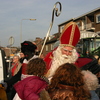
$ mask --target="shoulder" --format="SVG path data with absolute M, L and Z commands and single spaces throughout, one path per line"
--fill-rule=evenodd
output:
M 53 99 L 57 99 L 64 98 L 61 100 L 65 100 L 65 98 L 69 98 L 70 100 L 74 100 L 73 91 L 68 89 L 56 89 L 51 93 L 49 93 L 51 98 Z
M 43 60 L 44 60 L 46 64 L 46 68 L 49 70 L 50 69 L 50 65 L 53 58 L 53 52 L 49 52 L 44 58 Z
M 30 86 L 34 85 L 32 86 L 36 85 L 34 86 L 40 85 L 40 86 L 44 84 L 47 84 L 46 81 L 37 76 L 31 76 L 27 77 L 20 82 L 21 83 L 27 84 L 28 85 L 32 85 Z
M 55 48 L 55 49 L 48 53 L 47 54 L 44 58 L 44 60 L 47 60 L 48 58 L 52 59 L 53 57 L 53 52 L 56 51 L 57 48 Z
M 65 98 L 67 98 L 71 100 L 74 100 L 73 91 L 74 91 L 74 87 L 73 86 L 69 86 L 61 84 L 60 84 L 56 87 L 58 88 L 53 90 L 55 91 L 50 92 L 50 97 L 52 98 L 56 98 L 56 99 L 60 98 L 64 98 L 61 100 L 65 100 Z
M 53 57 L 53 52 L 54 51 L 50 52 L 45 56 L 44 61 L 45 61 L 49 58 Z
M 34 87 L 34 89 L 38 89 L 40 87 L 46 87 L 47 85 L 47 83 L 43 80 L 42 80 L 36 76 L 31 76 L 29 77 L 28 77 L 20 81 L 15 84 L 14 83 L 14 87 L 16 90 L 17 91 L 21 90 L 22 91 L 24 89 L 32 89 L 30 88 Z
M 80 57 L 76 60 L 75 65 L 80 68 L 84 66 L 92 61 L 93 61 L 93 59 L 88 57 Z

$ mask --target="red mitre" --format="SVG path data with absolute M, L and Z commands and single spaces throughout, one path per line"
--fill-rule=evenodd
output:
M 68 46 L 75 47 L 77 44 L 80 38 L 80 32 L 78 27 L 76 23 L 75 22 L 71 22 L 67 24 L 64 28 L 61 34 L 60 39 L 60 45 Z

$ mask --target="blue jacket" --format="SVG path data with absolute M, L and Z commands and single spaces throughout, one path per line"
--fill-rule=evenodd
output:
M 91 100 L 100 100 L 98 96 L 94 90 L 92 90 L 90 91 L 91 95 Z

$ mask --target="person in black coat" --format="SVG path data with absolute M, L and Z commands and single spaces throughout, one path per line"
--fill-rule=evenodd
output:
M 27 63 L 24 62 L 21 67 L 17 74 L 9 79 L 4 80 L 5 83 L 3 84 L 6 84 L 7 87 L 6 90 L 7 93 L 11 92 L 11 94 L 10 98 L 11 96 L 10 100 L 12 100 L 12 99 L 14 96 L 16 92 L 15 91 L 13 87 L 13 85 L 17 82 L 21 80 L 21 76 L 24 68 L 25 71 L 24 67 L 26 67 Z M 30 59 L 35 55 L 35 51 L 37 48 L 37 46 L 31 42 L 29 41 L 23 41 L 25 42 L 21 43 L 21 52 L 23 52 L 25 56 L 24 60 L 28 61 Z

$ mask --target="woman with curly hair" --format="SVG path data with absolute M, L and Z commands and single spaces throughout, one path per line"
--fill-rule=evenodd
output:
M 61 65 L 56 71 L 52 79 L 51 78 L 51 82 L 49 86 L 48 87 L 48 91 L 51 98 L 51 100 L 91 100 L 90 92 L 89 91 L 85 85 L 82 73 L 81 73 L 80 69 L 79 69 L 73 64 L 66 63 L 62 65 Z
M 27 75 L 24 75 L 24 79 L 23 79 L 15 84 L 14 87 L 16 91 L 16 94 L 13 100 L 39 100 L 39 94 L 42 90 L 46 88 L 47 84 L 46 80 L 44 78 L 44 74 L 46 70 L 46 65 L 43 59 L 41 58 L 35 58 L 31 60 L 30 60 L 27 66 Z

